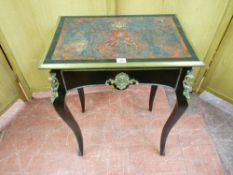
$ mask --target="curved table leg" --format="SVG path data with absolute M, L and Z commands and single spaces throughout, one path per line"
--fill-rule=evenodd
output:
M 153 107 L 154 100 L 155 96 L 158 86 L 153 85 L 152 84 L 150 93 L 149 106 L 149 110 L 152 111 Z
M 165 124 L 162 131 L 160 143 L 160 155 L 165 155 L 165 146 L 168 135 L 173 127 L 188 107 L 188 100 L 190 99 L 190 95 L 189 94 L 192 90 L 192 84 L 193 76 L 190 68 L 186 68 L 188 69 L 183 69 L 176 89 L 176 94 L 177 100 L 173 110 Z
M 83 139 L 81 131 L 79 126 L 75 120 L 72 114 L 68 108 L 65 102 L 65 100 L 59 100 L 59 99 L 55 101 L 54 104 L 53 103 L 55 109 L 60 116 L 72 130 L 74 133 L 79 146 L 79 155 L 83 156 Z
M 50 75 L 51 86 L 52 92 L 51 101 L 56 111 L 59 115 L 72 130 L 76 137 L 79 147 L 79 155 L 83 156 L 83 139 L 82 134 L 80 128 L 78 124 L 75 120 L 72 114 L 68 108 L 65 102 L 65 98 L 66 92 L 62 79 L 61 72 L 57 71 L 55 72 L 51 72 Z
M 186 100 L 182 101 L 184 100 L 177 100 L 177 101 L 173 109 L 173 110 L 164 126 L 162 131 L 160 143 L 160 155 L 165 155 L 165 146 L 167 138 L 167 137 L 169 133 L 172 128 L 182 115 L 185 111 L 187 109 L 188 105 Z
M 81 105 L 82 111 L 83 114 L 85 111 L 85 99 L 84 90 L 85 89 L 81 88 L 76 89 L 78 90 L 79 97 Z

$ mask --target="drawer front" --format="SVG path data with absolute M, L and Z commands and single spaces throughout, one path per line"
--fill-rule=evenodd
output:
M 74 88 L 81 87 L 89 85 L 93 85 L 106 84 L 106 81 L 111 80 L 115 81 L 118 77 L 119 80 L 119 76 L 123 75 L 123 74 L 128 76 L 129 80 L 131 81 L 132 79 L 139 83 L 146 84 L 159 84 L 169 86 L 175 88 L 176 85 L 180 74 L 182 69 L 177 68 L 179 69 L 172 69 L 150 70 L 116 70 L 94 71 L 62 71 L 63 80 L 64 80 L 66 87 L 67 91 Z

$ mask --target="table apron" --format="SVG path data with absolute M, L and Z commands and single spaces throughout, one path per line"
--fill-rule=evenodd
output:
M 118 74 L 123 72 L 127 74 L 130 78 L 130 79 L 134 79 L 143 84 L 155 84 L 169 86 L 175 89 L 179 80 L 182 69 L 182 68 L 173 69 L 175 68 L 172 69 L 150 70 L 120 70 L 88 71 L 64 71 L 66 70 L 61 71 L 63 82 L 65 85 L 66 90 L 70 90 L 76 88 L 90 85 L 94 85 L 105 84 L 106 81 L 110 79 L 114 79 Z

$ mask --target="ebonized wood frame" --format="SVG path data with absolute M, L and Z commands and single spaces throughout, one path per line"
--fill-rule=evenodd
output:
M 84 155 L 83 140 L 81 130 L 78 124 L 75 120 L 68 108 L 65 102 L 65 97 L 67 92 L 72 89 L 77 88 L 81 102 L 82 112 L 86 111 L 85 110 L 85 99 L 83 87 L 89 85 L 94 85 L 105 84 L 106 80 L 115 78 L 114 77 L 118 74 L 122 72 L 126 73 L 129 77 L 135 79 L 140 83 L 151 84 L 151 89 L 149 103 L 149 110 L 152 111 L 154 98 L 158 85 L 163 85 L 172 87 L 175 91 L 177 99 L 176 103 L 173 110 L 165 124 L 162 131 L 160 143 L 160 155 L 165 155 L 165 147 L 167 138 L 172 128 L 176 123 L 185 111 L 188 106 L 188 101 L 184 94 L 185 88 L 183 80 L 186 78 L 187 72 L 193 69 L 190 67 L 179 67 L 175 68 L 164 68 L 141 70 L 143 69 L 135 70 L 130 70 L 125 69 L 115 70 L 88 70 L 84 71 L 70 70 L 51 70 L 51 74 L 55 75 L 55 78 L 59 85 L 56 90 L 57 94 L 53 102 L 53 106 L 59 115 L 72 130 L 77 140 L 79 147 L 79 155 Z

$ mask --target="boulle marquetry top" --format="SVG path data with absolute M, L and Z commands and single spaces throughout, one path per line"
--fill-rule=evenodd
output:
M 54 69 L 82 69 L 117 68 L 126 67 L 130 68 L 151 67 L 169 67 L 200 66 L 202 65 L 193 50 L 186 37 L 176 16 L 174 15 L 147 15 L 145 16 L 97 16 L 93 17 L 69 16 L 64 16 L 60 18 L 53 40 L 45 58 L 39 67 L 41 68 Z M 124 64 L 118 64 L 116 59 L 123 58 Z

